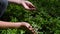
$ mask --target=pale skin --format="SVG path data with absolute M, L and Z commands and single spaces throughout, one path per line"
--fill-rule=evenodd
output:
M 24 26 L 25 27 L 30 31 L 33 32 L 30 34 L 36 34 L 34 30 L 30 24 L 25 22 L 8 22 L 0 21 L 0 28 L 4 29 L 11 28 L 19 28 Z M 8 0 L 8 2 L 13 2 L 14 3 L 21 4 L 25 9 L 30 10 L 35 10 L 35 6 L 30 2 L 26 0 Z
M 30 10 L 36 10 L 35 6 L 30 2 L 26 0 L 8 0 L 9 2 L 18 3 L 16 4 L 21 4 L 25 9 Z

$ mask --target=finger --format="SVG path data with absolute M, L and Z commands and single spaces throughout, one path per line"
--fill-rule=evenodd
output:
M 25 1 L 25 3 L 27 3 L 31 6 L 35 8 L 35 6 L 30 2 L 29 1 Z
M 34 32 L 34 27 L 33 29 L 31 25 L 29 28 L 30 31 Z
M 24 8 L 29 10 L 30 9 L 23 1 L 22 6 L 23 4 Z
M 30 32 L 33 34 L 36 34 L 35 30 L 32 28 L 30 28 Z
M 32 26 L 27 27 L 30 28 L 32 28 Z
M 26 3 L 25 1 L 26 4 L 29 8 L 29 10 L 36 10 L 35 6 L 31 3 L 27 1 Z
M 34 28 L 31 27 L 33 26 L 29 26 L 28 29 L 32 32 L 30 33 L 35 34 L 35 32 Z
M 30 8 L 30 10 L 37 10 L 34 8 Z
M 36 9 L 31 7 L 30 5 L 29 6 L 24 3 L 22 4 L 26 10 L 27 9 L 27 10 L 35 10 Z M 29 7 L 30 6 L 30 7 Z
M 35 8 L 35 7 L 31 5 L 31 4 L 26 2 L 26 5 L 30 8 Z
M 32 28 L 32 32 L 35 32 L 34 28 Z

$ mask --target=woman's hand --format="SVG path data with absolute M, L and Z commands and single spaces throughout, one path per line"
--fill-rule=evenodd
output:
M 22 3 L 21 3 L 25 9 L 30 10 L 36 10 L 35 6 L 30 2 L 28 1 L 22 1 Z
M 30 10 L 36 10 L 35 6 L 30 2 L 27 0 L 8 0 L 8 1 L 13 3 L 22 4 L 25 9 Z
M 34 30 L 30 24 L 25 22 L 20 23 L 23 24 L 20 26 L 24 27 L 22 28 L 27 27 L 25 28 L 31 32 L 31 34 L 36 34 L 35 30 Z

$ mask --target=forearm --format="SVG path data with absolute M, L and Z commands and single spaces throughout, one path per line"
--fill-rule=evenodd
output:
M 21 0 L 6 0 L 9 2 L 20 4 L 21 4 Z
M 0 28 L 4 29 L 11 28 L 17 28 L 21 27 L 21 23 L 16 23 L 6 22 L 0 21 Z

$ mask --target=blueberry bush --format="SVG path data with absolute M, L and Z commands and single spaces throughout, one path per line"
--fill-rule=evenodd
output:
M 38 34 L 60 34 L 60 0 L 28 0 L 31 2 L 35 5 L 36 9 L 37 10 L 31 11 L 25 9 L 20 5 L 13 4 L 9 3 L 9 5 L 6 11 L 2 17 L 1 20 L 5 21 L 14 22 L 27 22 L 31 24 L 37 33 Z M 24 29 L 25 30 L 21 29 L 8 29 L 6 30 L 0 30 L 0 34 L 29 34 L 29 32 L 28 31 Z

